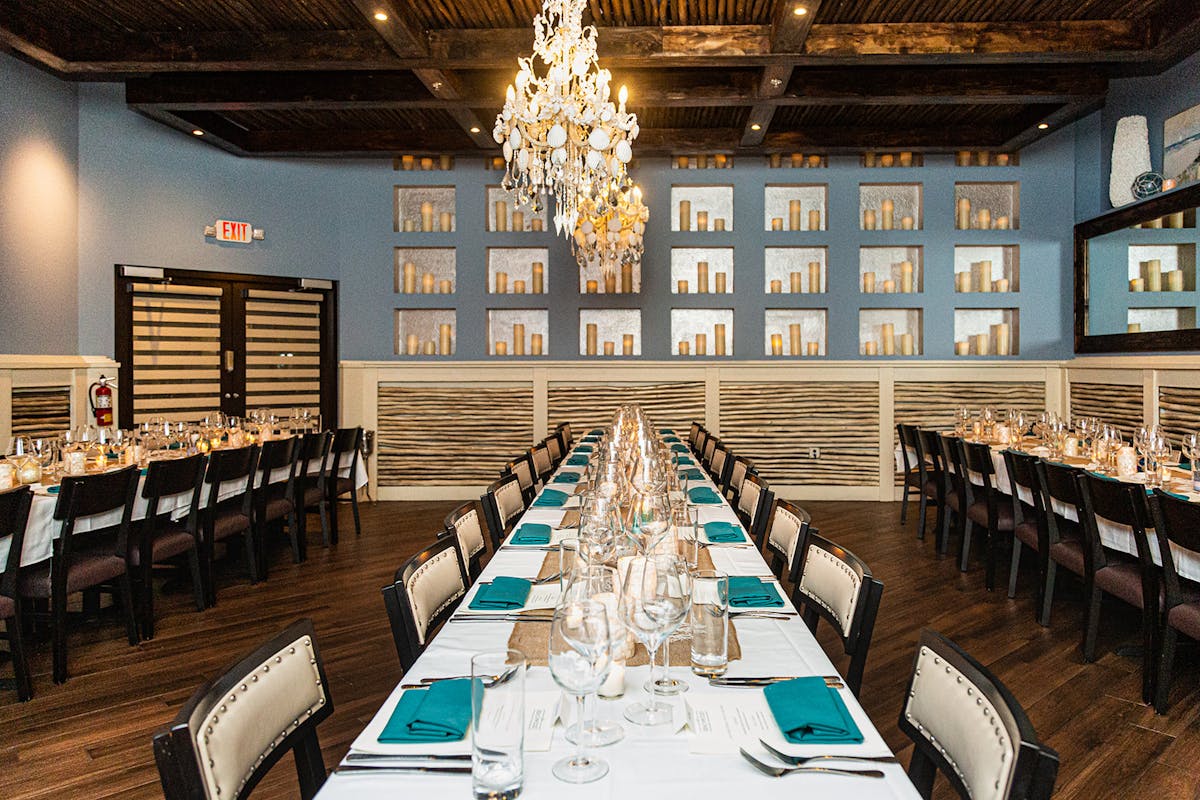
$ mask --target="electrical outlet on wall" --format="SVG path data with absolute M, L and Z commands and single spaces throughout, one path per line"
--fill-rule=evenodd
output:
M 808 453 L 809 458 L 816 460 L 820 458 L 820 449 L 815 447 L 809 448 Z

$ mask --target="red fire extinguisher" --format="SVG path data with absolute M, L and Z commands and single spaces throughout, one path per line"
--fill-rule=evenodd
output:
M 113 393 L 109 385 L 109 379 L 102 375 L 97 382 L 92 384 L 89 388 L 89 402 L 95 418 L 95 425 L 102 427 L 111 427 L 113 423 Z

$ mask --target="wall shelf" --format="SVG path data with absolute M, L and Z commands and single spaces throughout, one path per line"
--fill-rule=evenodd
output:
M 924 159 L 923 154 L 910 151 L 900 151 L 882 152 L 868 151 L 861 156 L 860 163 L 865 168 L 907 168 L 920 167 L 924 165 Z
M 675 294 L 726 294 L 734 292 L 734 249 L 730 247 L 718 248 L 671 248 L 671 291 Z
M 671 310 L 671 341 L 675 343 L 675 355 L 696 357 L 701 356 L 730 356 L 734 355 L 733 338 L 733 309 L 683 309 L 677 308 Z
M 1005 357 L 1019 355 L 1019 310 L 1015 308 L 957 308 L 954 313 L 955 356 L 993 356 Z
M 394 231 L 408 233 L 447 233 L 455 231 L 455 186 L 396 186 L 394 206 Z
M 589 357 L 602 356 L 640 356 L 642 352 L 641 332 L 642 326 L 640 309 L 581 309 L 579 317 L 579 355 Z
M 765 338 L 764 343 L 764 355 L 776 357 L 816 357 L 826 355 L 827 323 L 828 313 L 826 309 L 773 309 L 767 308 L 764 317 Z
M 912 294 L 923 292 L 923 248 L 918 246 L 862 246 L 859 251 L 859 287 L 863 294 Z
M 394 351 L 397 355 L 414 356 L 452 356 L 455 350 L 456 313 L 454 309 L 396 309 L 395 314 L 395 346 Z

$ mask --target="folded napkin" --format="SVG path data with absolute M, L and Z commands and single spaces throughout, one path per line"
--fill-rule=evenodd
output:
M 763 693 L 777 724 L 787 741 L 793 744 L 855 744 L 863 742 L 863 737 L 836 689 L 828 688 L 821 676 L 811 676 L 775 683 L 764 688 Z
M 603 429 L 597 428 L 598 429 L 593 429 L 588 432 L 588 436 L 598 436 L 603 434 Z
M 589 454 L 593 452 L 593 447 L 589 444 L 580 444 L 575 448 L 574 453 L 577 454 Z
M 689 502 L 696 504 L 718 504 L 722 501 L 720 495 L 706 485 L 689 490 L 688 495 Z
M 550 543 L 552 530 L 550 525 L 539 523 L 524 523 L 515 531 L 510 540 L 511 545 L 546 545 Z
M 593 443 L 599 440 L 599 435 L 595 434 L 589 434 L 589 435 L 582 437 L 580 441 L 582 443 Z
M 706 537 L 711 542 L 718 543 L 741 542 L 746 540 L 745 534 L 739 525 L 725 521 L 716 521 L 707 523 L 703 526 Z
M 533 507 L 551 507 L 555 508 L 563 506 L 569 496 L 566 493 L 558 490 L 550 489 L 545 489 L 532 504 Z
M 785 604 L 774 585 L 754 576 L 729 576 L 729 605 L 736 608 L 753 607 L 780 607 Z
M 674 434 L 674 431 L 672 429 L 664 428 L 660 428 L 659 431 L 660 434 Z
M 588 455 L 581 453 L 579 454 L 571 455 L 566 462 L 566 466 L 586 466 L 589 462 Z
M 672 435 L 668 435 L 663 437 L 662 441 L 669 444 L 681 443 L 681 440 L 676 436 Z
M 700 470 L 696 468 L 691 468 L 681 472 L 680 475 L 690 481 L 703 480 L 704 478 L 704 473 Z
M 49 494 L 58 494 L 60 490 L 61 486 L 59 485 L 53 485 L 46 487 L 46 492 Z
M 675 459 L 677 465 L 682 466 L 694 466 L 695 464 L 694 460 L 688 456 L 680 456 Z
M 552 483 L 565 484 L 574 484 L 579 482 L 582 476 L 578 473 L 572 472 L 564 472 L 556 475 L 553 479 Z
M 380 743 L 393 744 L 420 744 L 462 740 L 465 736 L 471 720 L 471 678 L 437 681 L 427 689 L 411 689 L 404 692 L 378 739 Z
M 510 610 L 519 609 L 523 607 L 533 586 L 529 580 L 506 576 L 498 576 L 490 583 L 481 583 L 477 592 L 469 605 L 471 610 Z
M 671 445 L 671 451 L 677 453 L 689 453 L 690 451 L 687 445 L 680 443 L 675 444 Z

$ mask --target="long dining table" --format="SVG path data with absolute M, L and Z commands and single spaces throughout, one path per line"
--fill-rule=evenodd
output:
M 646 697 L 643 687 L 649 676 L 649 666 L 627 668 L 624 697 L 596 702 L 598 718 L 622 723 L 624 740 L 591 752 L 611 764 L 608 775 L 595 783 L 580 785 L 563 783 L 550 774 L 553 763 L 574 750 L 553 717 L 544 723 L 554 728 L 534 750 L 527 735 L 523 796 L 535 800 L 568 794 L 572 798 L 708 798 L 751 792 L 759 800 L 778 798 L 919 798 L 901 763 L 816 762 L 818 766 L 882 769 L 884 778 L 848 777 L 813 773 L 776 778 L 763 774 L 740 756 L 737 747 L 703 741 L 689 721 L 689 707 L 719 701 L 769 714 L 760 700 L 763 688 L 716 686 L 692 673 L 687 663 L 671 665 L 671 677 L 688 684 L 688 691 L 674 697 L 675 723 L 645 729 L 622 719 L 625 707 Z M 508 648 L 515 624 L 470 620 L 466 610 L 478 586 L 499 576 L 536 577 L 551 549 L 511 544 L 511 535 L 493 556 L 455 614 L 436 635 L 350 747 L 350 754 L 412 752 L 412 746 L 380 744 L 379 737 L 406 688 L 423 680 L 469 674 L 473 654 Z M 732 621 L 740 647 L 740 659 L 730 661 L 727 676 L 833 676 L 838 673 L 777 582 L 784 605 L 778 618 L 740 617 Z M 323 800 L 433 796 L 466 797 L 472 791 L 470 774 L 334 770 L 318 795 Z M 791 745 L 788 749 L 794 755 L 840 754 L 878 757 L 893 755 L 851 691 L 841 687 L 838 692 L 863 736 L 862 744 Z M 745 545 L 712 545 L 706 548 L 715 567 L 731 575 L 756 576 L 774 581 L 766 562 L 747 536 Z M 529 506 L 513 530 L 528 522 L 560 526 L 566 512 L 579 506 L 576 494 L 561 509 Z M 526 679 L 527 715 L 532 697 L 558 691 L 546 666 L 530 666 Z M 722 520 L 741 526 L 736 514 L 723 497 L 719 504 L 696 507 L 699 523 Z M 469 733 L 461 742 L 439 746 L 441 753 L 470 753 Z M 741 743 L 768 762 L 772 761 L 753 736 Z M 583 467 L 569 467 L 565 456 L 558 472 L 582 471 Z M 547 487 L 570 490 L 571 486 L 549 481 Z M 690 484 L 717 488 L 707 478 Z M 903 699 L 896 697 L 897 712 Z

